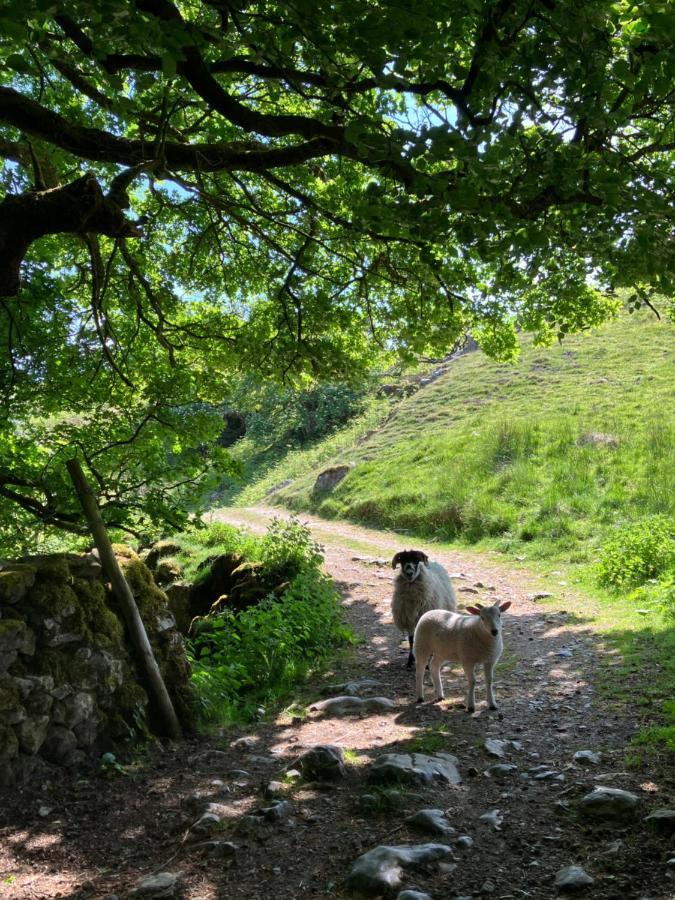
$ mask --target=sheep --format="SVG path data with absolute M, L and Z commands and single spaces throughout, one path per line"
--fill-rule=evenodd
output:
M 392 601 L 392 613 L 395 625 L 404 633 L 408 635 L 409 649 L 407 668 L 411 668 L 414 662 L 413 645 L 413 636 L 416 625 L 422 615 L 430 610 L 438 609 L 451 611 L 456 609 L 456 598 L 450 577 L 441 564 L 434 562 L 430 563 L 427 555 L 420 551 L 409 550 L 396 553 L 392 561 L 393 570 L 400 564 L 401 572 L 395 577 Z
M 435 610 L 425 613 L 418 622 L 414 636 L 414 652 L 416 659 L 416 688 L 417 702 L 424 702 L 424 675 L 426 662 L 433 656 L 430 668 L 437 701 L 444 698 L 440 669 L 445 660 L 462 664 L 468 683 L 466 706 L 468 712 L 473 713 L 475 709 L 475 666 L 482 664 L 485 672 L 487 699 L 489 709 L 497 709 L 492 685 L 494 668 L 503 651 L 501 616 L 511 605 L 511 600 L 501 603 L 498 599 L 492 606 L 483 607 L 479 604 L 467 608 L 468 615 L 440 610 Z

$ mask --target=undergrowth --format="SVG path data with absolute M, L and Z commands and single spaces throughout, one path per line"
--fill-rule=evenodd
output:
M 226 525 L 215 525 L 193 538 L 196 545 L 220 552 L 245 551 L 249 558 L 259 561 L 270 571 L 283 573 L 290 581 L 280 597 L 270 595 L 257 604 L 237 614 L 226 610 L 211 618 L 190 645 L 193 681 L 198 691 L 202 722 L 206 724 L 250 720 L 264 713 L 266 705 L 275 704 L 290 696 L 295 685 L 320 668 L 337 647 L 354 641 L 350 631 L 343 623 L 337 588 L 321 571 L 322 553 L 304 526 L 296 520 L 284 521 L 274 519 L 264 537 L 259 539 L 240 533 Z

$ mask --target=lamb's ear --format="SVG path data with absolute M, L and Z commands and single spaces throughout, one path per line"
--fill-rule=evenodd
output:
M 402 554 L 400 552 L 396 554 L 395 555 L 392 560 L 392 568 L 394 569 L 398 566 L 400 562 L 400 558 Z
M 476 606 L 468 606 L 470 607 L 466 607 L 466 611 L 472 614 L 473 615 L 480 615 L 480 609 Z
M 507 601 L 501 604 L 500 604 L 499 608 L 501 612 L 505 612 L 512 604 L 512 601 Z

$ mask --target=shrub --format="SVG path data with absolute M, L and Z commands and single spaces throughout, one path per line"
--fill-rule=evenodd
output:
M 193 649 L 199 652 L 199 659 L 193 659 L 193 679 L 199 691 L 203 716 L 206 721 L 251 718 L 258 704 L 285 696 L 291 686 L 315 667 L 337 646 L 351 641 L 351 633 L 342 623 L 337 590 L 330 581 L 316 571 L 308 570 L 297 574 L 280 599 L 269 598 L 238 615 L 228 612 L 214 618 L 211 628 L 196 639 Z
M 654 578 L 675 568 L 675 524 L 665 516 L 653 516 L 623 528 L 603 546 L 598 567 L 598 580 L 601 585 L 622 589 L 636 587 L 643 584 L 650 578 Z
M 287 519 L 275 517 L 268 527 L 267 533 L 261 542 L 261 561 L 271 570 L 281 574 L 290 579 L 299 573 L 318 570 L 323 560 L 323 551 L 320 545 L 312 539 L 310 531 L 294 516 Z

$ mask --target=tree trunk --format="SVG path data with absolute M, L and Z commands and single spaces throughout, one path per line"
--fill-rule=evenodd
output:
M 101 559 L 103 569 L 111 582 L 113 591 L 120 604 L 139 663 L 146 676 L 149 690 L 163 721 L 166 732 L 169 736 L 176 738 L 181 737 L 181 727 L 156 661 L 141 617 L 132 592 L 123 574 L 115 556 L 105 525 L 101 517 L 95 497 L 86 479 L 78 460 L 74 457 L 65 463 L 79 498 Z

